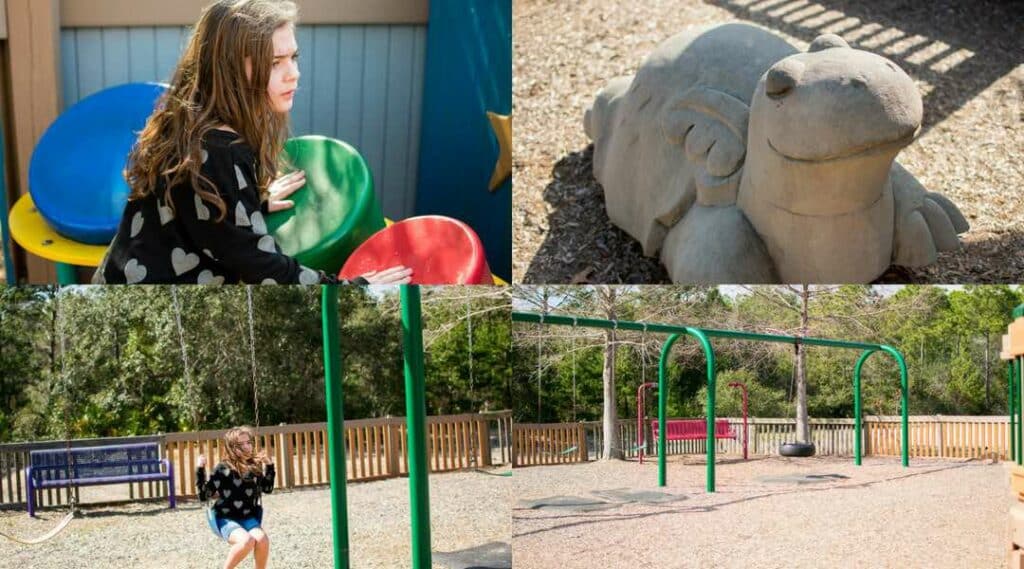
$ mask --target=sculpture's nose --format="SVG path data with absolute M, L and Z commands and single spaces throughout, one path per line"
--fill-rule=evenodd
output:
M 771 68 L 768 72 L 765 85 L 766 94 L 773 98 L 780 98 L 786 96 L 795 87 L 803 72 L 805 66 L 799 61 L 791 58 L 782 61 Z

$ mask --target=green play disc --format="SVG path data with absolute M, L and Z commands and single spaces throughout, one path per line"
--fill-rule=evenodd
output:
M 329 274 L 336 274 L 356 247 L 385 226 L 383 214 L 374 192 L 372 176 L 364 160 L 354 148 L 341 141 L 321 136 L 310 135 L 294 138 L 286 142 L 284 152 L 290 171 L 297 169 L 305 172 L 306 184 L 289 198 L 296 204 L 293 208 L 271 214 L 268 218 L 268 228 L 283 252 L 295 258 L 305 266 L 321 270 Z

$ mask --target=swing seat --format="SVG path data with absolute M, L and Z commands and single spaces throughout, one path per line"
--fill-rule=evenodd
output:
M 210 529 L 216 537 L 220 538 L 222 537 L 218 527 L 216 513 L 212 505 L 207 507 L 206 508 L 206 517 L 208 525 Z M 260 507 L 258 514 L 255 516 L 262 526 L 263 516 L 263 511 Z
M 40 214 L 60 234 L 73 241 L 93 245 L 106 245 L 113 239 L 126 204 L 129 189 L 123 175 L 128 155 L 166 86 L 154 83 L 128 83 L 97 92 L 79 101 L 61 114 L 44 132 L 31 155 L 28 179 L 29 191 Z
M 474 231 L 463 222 L 443 216 L 429 215 L 410 218 L 396 223 L 375 234 L 365 242 L 351 255 L 339 274 L 340 278 L 351 279 L 371 271 L 379 271 L 399 264 L 413 269 L 412 284 L 494 284 L 482 244 Z
M 385 226 L 384 216 L 375 194 L 371 172 L 361 155 L 351 146 L 341 141 L 322 136 L 311 135 L 289 139 L 284 148 L 284 159 L 295 170 L 305 171 L 306 184 L 288 198 L 296 204 L 292 208 L 270 214 L 267 219 L 268 228 L 283 252 L 295 258 L 303 265 L 335 275 L 352 252 L 372 235 Z
M 666 421 L 666 440 L 670 441 L 691 440 L 703 440 L 707 438 L 706 419 L 679 419 Z M 736 439 L 737 435 L 728 420 L 715 420 L 714 439 Z M 657 440 L 659 429 L 657 420 L 652 420 L 652 438 Z

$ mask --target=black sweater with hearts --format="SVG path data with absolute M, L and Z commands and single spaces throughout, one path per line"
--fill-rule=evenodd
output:
M 243 476 L 222 461 L 216 466 L 208 479 L 204 467 L 197 468 L 196 473 L 197 492 L 200 500 L 204 501 L 216 495 L 216 500 L 212 506 L 218 518 L 240 521 L 249 518 L 262 516 L 262 507 L 260 503 L 260 493 L 271 493 L 274 487 L 275 475 L 275 468 L 273 464 L 266 465 L 264 474 L 247 473 Z
M 267 229 L 268 203 L 261 200 L 257 186 L 255 153 L 237 134 L 213 129 L 204 137 L 201 174 L 212 183 L 226 210 L 225 219 L 218 220 L 219 209 L 201 197 L 188 182 L 168 188 L 162 179 L 158 181 L 156 191 L 142 198 L 128 202 L 116 235 L 93 278 L 93 284 L 234 284 L 240 282 L 254 284 L 288 284 L 349 283 L 301 265 L 290 256 L 283 254 Z M 367 284 L 364 279 L 354 279 L 350 284 Z

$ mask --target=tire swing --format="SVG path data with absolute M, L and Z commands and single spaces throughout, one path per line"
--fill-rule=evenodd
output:
M 810 457 L 815 455 L 816 449 L 814 443 L 788 442 L 780 444 L 779 451 L 780 456 L 787 457 Z M 794 345 L 797 352 L 801 349 L 799 339 Z M 798 373 L 796 367 L 794 367 L 794 374 Z

